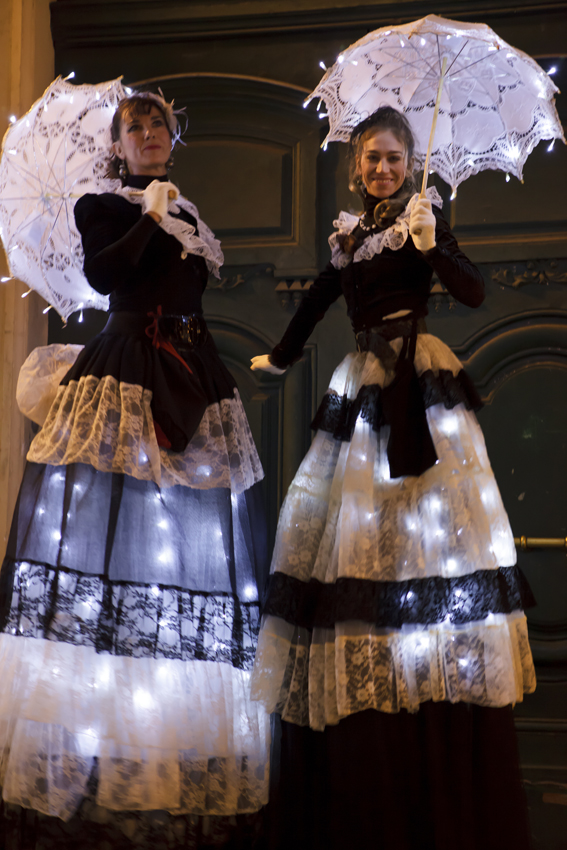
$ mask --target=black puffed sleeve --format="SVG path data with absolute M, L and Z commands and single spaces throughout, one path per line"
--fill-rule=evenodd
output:
M 273 350 L 270 356 L 271 362 L 279 368 L 285 368 L 293 363 L 301 357 L 304 345 L 318 323 L 324 316 L 331 304 L 335 302 L 342 293 L 340 278 L 340 272 L 330 261 L 314 282 L 303 299 L 280 342 Z
M 77 228 L 81 234 L 84 253 L 84 273 L 93 288 L 102 294 L 109 294 L 120 285 L 128 281 L 136 271 L 141 257 L 151 238 L 159 227 L 156 221 L 146 213 L 142 215 L 140 207 L 134 207 L 123 199 L 112 195 L 96 195 L 86 194 L 77 201 L 74 211 Z M 132 213 L 136 216 L 138 220 L 132 219 Z
M 460 249 L 456 240 L 447 222 L 439 209 L 434 206 L 432 208 L 436 218 L 436 244 L 434 248 L 422 255 L 437 274 L 441 282 L 455 299 L 469 307 L 478 307 L 483 302 L 485 295 L 484 281 L 480 271 Z

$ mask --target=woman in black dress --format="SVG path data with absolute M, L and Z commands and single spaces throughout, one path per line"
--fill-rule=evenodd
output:
M 474 413 L 480 406 L 478 394 L 451 350 L 426 330 L 427 302 L 433 271 L 456 300 L 475 308 L 485 297 L 482 275 L 460 250 L 441 212 L 441 200 L 434 188 L 418 199 L 411 172 L 414 142 L 408 122 L 399 112 L 384 106 L 358 126 L 351 137 L 352 185 L 363 197 L 365 210 L 360 217 L 341 213 L 330 241 L 333 257 L 304 298 L 280 343 L 268 354 L 254 359 L 252 367 L 280 373 L 301 356 L 304 344 L 331 304 L 344 295 L 358 348 L 338 366 L 313 424 L 317 434 L 291 485 L 282 508 L 253 677 L 253 696 L 282 717 L 281 767 L 273 846 L 279 848 L 383 848 L 389 850 L 478 850 L 529 846 L 525 804 L 519 777 L 511 706 L 536 686 L 523 610 L 531 595 L 516 567 L 514 542 Z
M 110 316 L 104 330 L 87 345 L 63 379 L 40 431 L 32 443 L 1 576 L 0 669 L 0 747 L 4 829 L 8 847 L 171 848 L 210 846 L 256 847 L 267 800 L 269 729 L 265 710 L 249 699 L 249 681 L 258 631 L 258 587 L 264 578 L 265 548 L 260 488 L 263 473 L 234 379 L 223 365 L 203 317 L 201 299 L 210 272 L 217 273 L 222 260 L 219 242 L 166 176 L 177 124 L 170 105 L 156 95 L 131 96 L 120 104 L 112 124 L 114 163 L 121 173 L 104 194 L 82 196 L 74 207 L 83 242 L 85 274 L 94 288 L 110 297 Z

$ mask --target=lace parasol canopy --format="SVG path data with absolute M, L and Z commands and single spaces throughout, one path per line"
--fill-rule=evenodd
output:
M 0 237 L 4 245 L 11 275 L 22 280 L 46 299 L 65 320 L 74 312 L 83 308 L 108 309 L 108 297 L 99 294 L 90 286 L 83 273 L 83 253 L 80 235 L 75 226 L 73 209 L 76 198 L 88 192 L 98 193 L 106 170 L 110 141 L 110 123 L 118 104 L 126 95 L 120 79 L 93 85 L 74 85 L 59 76 L 47 89 L 26 114 L 10 126 L 3 139 L 0 166 Z
M 353 128 L 382 105 L 389 105 L 405 113 L 412 127 L 416 142 L 416 160 L 423 166 L 427 149 L 436 97 L 445 56 L 447 62 L 430 165 L 453 189 L 470 176 L 486 169 L 501 170 L 522 179 L 523 167 L 530 152 L 543 139 L 565 139 L 554 101 L 557 88 L 546 72 L 527 54 L 510 46 L 486 25 L 460 22 L 430 15 L 409 24 L 386 27 L 373 31 L 343 51 L 304 103 L 318 97 L 326 105 L 330 129 L 323 145 L 331 141 L 348 142 Z

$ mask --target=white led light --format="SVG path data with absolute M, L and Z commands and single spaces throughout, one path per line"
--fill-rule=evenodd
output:
M 254 585 L 253 584 L 249 584 L 245 586 L 244 590 L 244 594 L 246 598 L 251 600 L 256 598 L 256 589 Z
M 344 60 L 344 55 L 340 54 L 337 58 L 337 62 L 340 64 L 342 64 Z
M 8 282 L 14 278 L 7 276 L 3 276 L 0 280 L 3 284 L 4 283 Z M 21 297 L 25 297 L 28 293 L 26 293 Z
M 547 148 L 547 151 L 550 152 L 552 151 L 555 143 L 555 139 L 553 139 Z
M 132 95 L 133 91 L 130 87 L 126 86 L 125 85 L 125 90 L 128 95 Z
M 147 691 L 143 689 L 139 688 L 134 692 L 134 700 L 135 704 L 141 708 L 145 708 L 147 709 L 153 707 L 153 700 L 151 694 Z
M 326 66 L 322 60 L 321 62 L 320 60 L 319 65 L 323 70 L 327 70 Z
M 510 182 L 510 174 L 507 173 L 506 176 L 506 182 Z
M 44 315 L 48 313 L 52 308 L 50 304 L 49 306 L 42 311 Z
M 160 590 L 159 586 L 155 585 L 151 588 L 153 594 L 156 596 L 159 596 L 160 594 Z
M 17 119 L 15 115 L 11 115 L 9 118 L 9 122 L 12 124 L 14 124 L 15 123 Z
M 75 76 L 75 72 L 73 71 L 71 71 L 66 78 L 67 79 L 73 79 Z
M 447 564 L 446 562 L 447 571 L 450 572 L 454 572 L 457 568 L 457 561 L 454 559 L 448 559 Z
M 552 75 L 556 73 L 557 69 L 555 66 L 552 66 L 547 72 L 548 75 Z

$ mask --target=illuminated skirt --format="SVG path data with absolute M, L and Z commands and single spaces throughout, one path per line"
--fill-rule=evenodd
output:
M 414 364 L 438 461 L 420 475 L 391 478 L 388 457 L 389 426 L 384 424 L 382 394 L 392 377 L 372 352 L 352 353 L 338 366 L 315 420 L 317 434 L 289 489 L 281 511 L 252 682 L 252 697 L 282 717 L 281 772 L 277 799 L 272 801 L 274 821 L 273 847 L 319 848 L 354 847 L 441 849 L 493 847 L 464 836 L 470 819 L 477 816 L 482 834 L 489 827 L 503 847 L 511 834 L 527 835 L 510 706 L 535 689 L 535 676 L 523 607 L 534 600 L 518 568 L 513 537 L 474 412 L 476 392 L 451 350 L 432 335 L 419 333 Z M 510 806 L 505 825 L 492 816 L 480 798 L 485 787 Z M 482 759 L 491 752 L 503 770 Z M 403 341 L 397 338 L 390 344 L 397 353 Z
M 259 623 L 258 587 L 264 581 L 265 539 L 260 488 L 263 472 L 239 395 L 212 342 L 184 356 L 192 372 L 140 336 L 101 335 L 86 346 L 61 384 L 57 385 L 78 353 L 75 347 L 51 346 L 32 353 L 19 386 L 19 398 L 37 420 L 48 415 L 32 443 L 1 573 L 0 696 L 0 785 L 8 819 L 16 805 L 48 817 L 37 828 L 48 835 L 54 816 L 77 828 L 77 819 L 85 822 L 93 847 L 133 840 L 128 846 L 156 846 L 187 847 L 221 842 L 240 818 L 246 820 L 266 805 L 268 793 L 269 720 L 263 706 L 250 700 L 249 683 Z M 159 446 L 152 410 L 155 380 L 162 380 L 166 363 L 170 399 L 176 395 L 175 375 L 191 374 L 203 411 L 184 451 L 174 452 Z M 45 403 L 45 391 L 56 395 L 51 405 Z

